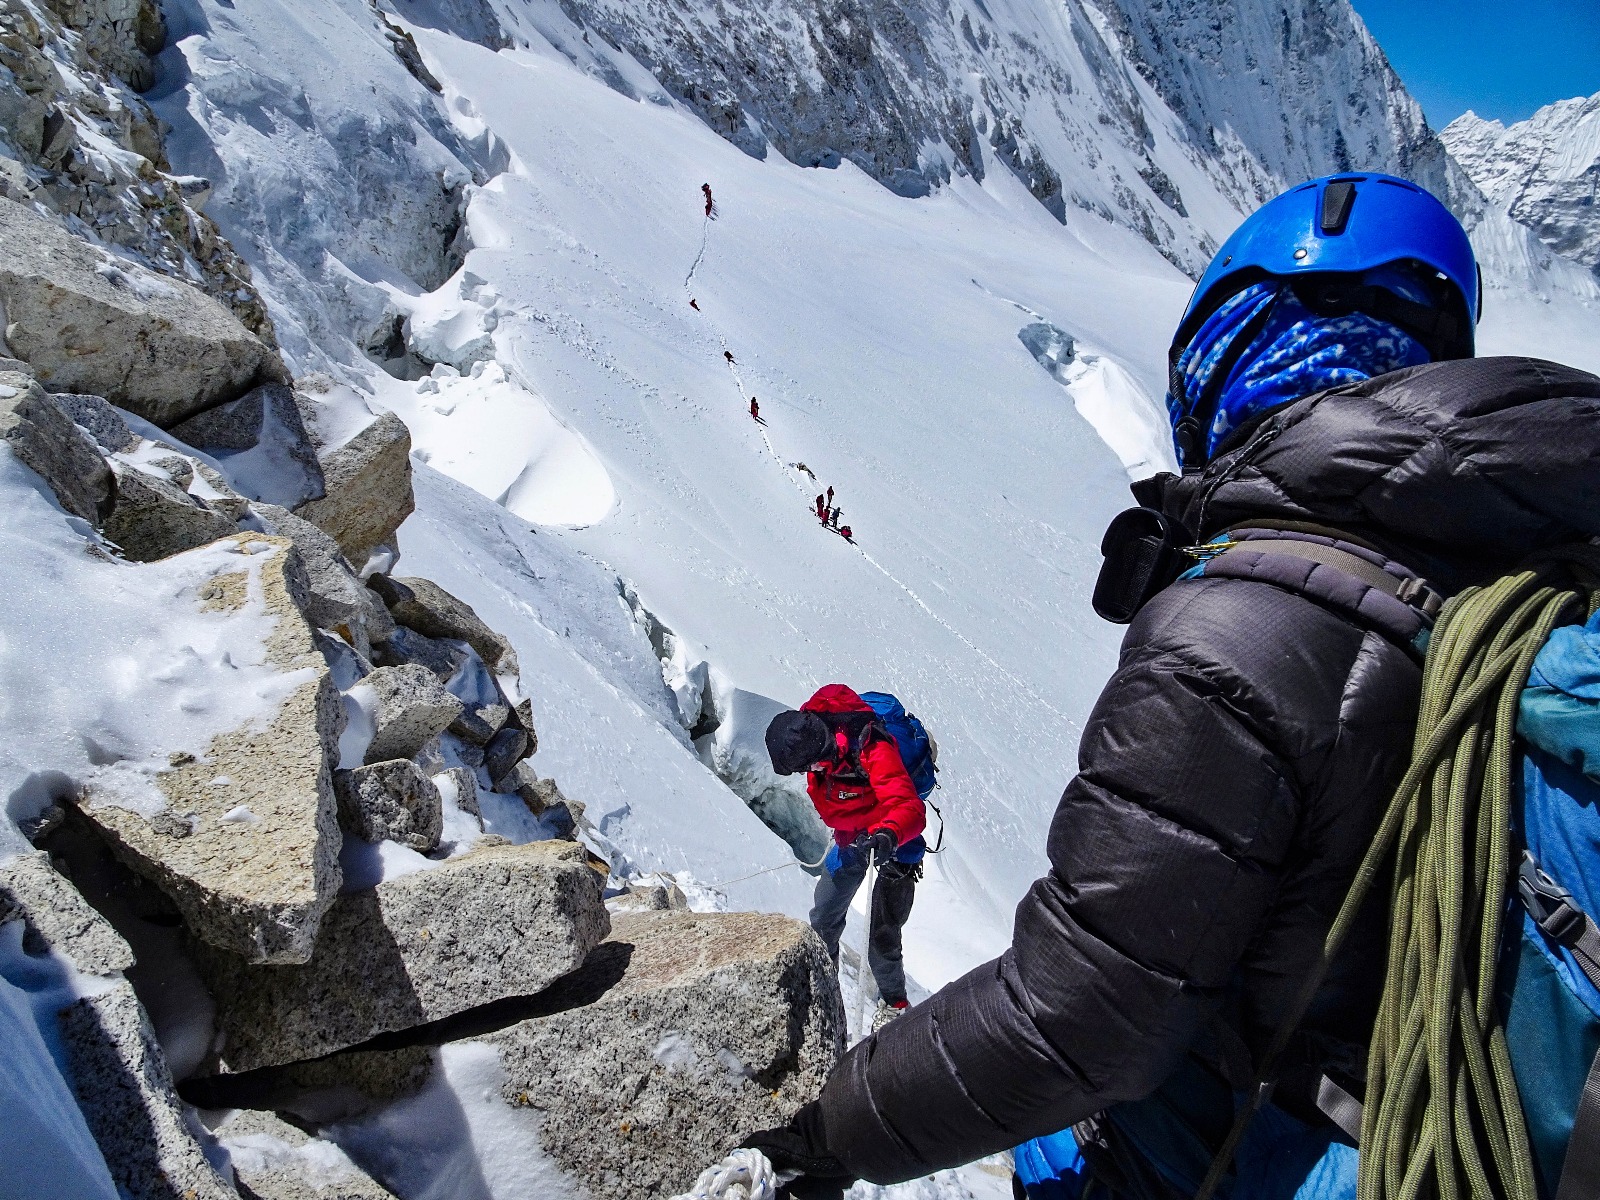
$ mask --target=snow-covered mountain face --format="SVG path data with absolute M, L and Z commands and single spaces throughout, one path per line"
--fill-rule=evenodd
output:
M 1468 112 L 1448 125 L 1440 136 L 1454 157 L 1493 203 L 1527 226 L 1554 252 L 1600 272 L 1600 95 L 1560 101 L 1544 107 L 1529 118 L 1508 127 Z
M 1588 272 L 1552 257 L 1453 168 L 1346 5 L 1185 5 L 1152 26 L 1143 10 L 1026 2 L 671 5 L 664 0 L 324 0 L 168 0 L 169 41 L 153 95 L 176 167 L 214 180 L 210 212 L 248 260 L 295 369 L 333 372 L 408 422 L 419 467 L 419 511 L 399 536 L 407 561 L 499 621 L 516 642 L 533 693 L 544 765 L 599 826 L 619 867 L 678 870 L 684 883 L 723 884 L 730 903 L 805 911 L 807 880 L 797 869 L 741 879 L 818 845 L 805 800 L 766 768 L 760 734 L 770 713 L 837 679 L 897 691 L 940 740 L 948 847 L 932 864 L 907 936 L 911 972 L 932 986 L 1004 948 L 1012 905 L 1043 865 L 1044 826 L 1072 766 L 1078 730 L 1115 658 L 1118 632 L 1089 613 L 1099 539 L 1128 482 L 1172 463 L 1160 399 L 1165 345 L 1207 254 L 1262 196 L 1307 174 L 1353 165 L 1419 173 L 1432 161 L 1475 231 L 1494 295 L 1480 345 L 1600 364 Z M 451 533 L 493 527 L 483 512 L 537 528 L 538 556 L 516 539 Z M 819 527 L 811 506 L 831 485 L 855 543 Z M 765 853 L 749 850 L 747 803 L 772 830 Z M 583 580 L 609 623 L 572 600 Z

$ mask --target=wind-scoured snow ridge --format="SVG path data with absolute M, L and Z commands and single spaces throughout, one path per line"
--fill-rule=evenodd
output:
M 1559 101 L 1538 110 L 1532 117 L 1508 127 L 1468 112 L 1448 125 L 1440 135 L 1453 156 L 1490 200 L 1533 231 L 1554 252 L 1600 272 L 1600 92 L 1592 96 Z

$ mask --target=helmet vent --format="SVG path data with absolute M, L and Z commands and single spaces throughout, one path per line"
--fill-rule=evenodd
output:
M 1347 180 L 1337 180 L 1328 184 L 1323 193 L 1320 220 L 1320 231 L 1326 235 L 1342 234 L 1346 229 L 1355 200 L 1355 184 Z

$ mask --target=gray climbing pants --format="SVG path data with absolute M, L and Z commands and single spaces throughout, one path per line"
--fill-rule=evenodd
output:
M 907 998 L 903 964 L 902 931 L 913 907 L 915 884 L 921 868 L 893 862 L 879 869 L 871 900 L 871 933 L 867 959 L 881 998 L 890 1004 Z M 850 904 L 864 879 L 868 864 L 864 855 L 847 848 L 842 850 L 840 866 L 835 872 L 824 871 L 817 884 L 810 919 L 811 927 L 819 934 L 837 968 L 840 940 L 846 925 Z

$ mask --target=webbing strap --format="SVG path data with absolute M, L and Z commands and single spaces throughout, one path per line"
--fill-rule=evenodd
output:
M 1600 1053 L 1591 1064 L 1581 1095 L 1555 1200 L 1591 1200 L 1600 1195 Z
M 1600 990 L 1600 931 L 1584 911 L 1575 904 L 1569 891 L 1546 875 L 1531 852 L 1525 850 L 1517 881 L 1520 896 L 1538 928 L 1546 937 L 1569 950 L 1590 982 Z
M 1325 1074 L 1320 1081 L 1317 1099 L 1317 1108 L 1359 1146 L 1363 1116 L 1363 1104 Z
M 1394 575 L 1361 556 L 1322 543 L 1295 539 L 1251 538 L 1231 545 L 1213 558 L 1213 562 L 1244 553 L 1287 555 L 1331 567 L 1418 610 L 1431 619 L 1442 607 L 1442 598 L 1423 581 L 1415 577 L 1403 578 Z
M 1546 937 L 1569 950 L 1591 983 L 1600 989 L 1600 932 L 1586 913 L 1574 903 L 1571 894 L 1543 872 L 1531 852 L 1525 851 L 1517 882 L 1521 897 L 1535 923 Z M 1555 1200 L 1592 1200 L 1600 1195 L 1600 1053 L 1596 1055 L 1587 1074 L 1578 1105 Z

